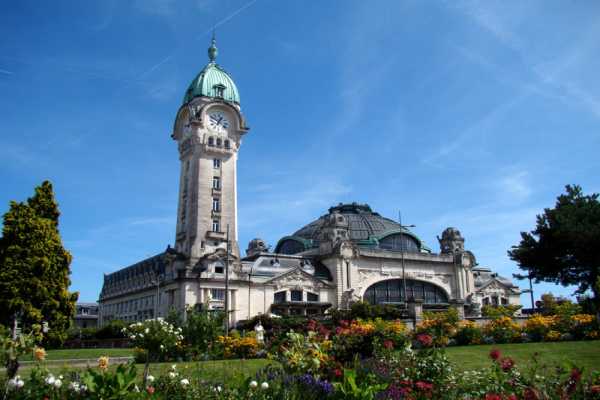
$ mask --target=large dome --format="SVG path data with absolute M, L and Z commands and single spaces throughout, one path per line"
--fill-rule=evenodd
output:
M 404 228 L 397 222 L 382 216 L 374 211 L 366 204 L 362 205 L 357 203 L 341 204 L 330 208 L 328 213 L 298 230 L 294 233 L 281 239 L 276 246 L 275 252 L 290 254 L 295 254 L 318 246 L 324 231 L 332 214 L 340 214 L 346 218 L 349 239 L 359 245 L 393 251 L 403 249 L 408 252 L 431 252 L 415 234 Z
M 209 63 L 205 67 L 193 80 L 186 91 L 183 101 L 184 105 L 196 97 L 203 96 L 222 99 L 229 102 L 240 104 L 240 99 L 238 90 L 233 80 L 227 72 L 220 66 L 216 63 L 216 59 L 218 52 L 214 38 L 208 51 L 209 57 Z

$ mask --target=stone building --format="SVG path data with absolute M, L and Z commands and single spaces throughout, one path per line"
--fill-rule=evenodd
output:
M 231 76 L 216 62 L 217 50 L 214 40 L 208 51 L 210 61 L 194 79 L 185 93 L 183 103 L 176 115 L 172 137 L 177 143 L 180 161 L 179 196 L 175 245 L 157 255 L 105 276 L 99 301 L 101 324 L 113 319 L 131 322 L 164 315 L 172 308 L 185 314 L 186 308 L 198 305 L 212 309 L 223 309 L 227 302 L 231 324 L 261 314 L 320 314 L 331 308 L 345 308 L 361 299 L 376 304 L 394 304 L 406 310 L 407 314 L 417 318 L 423 309 L 439 309 L 456 307 L 461 315 L 478 315 L 483 304 L 519 304 L 519 290 L 508 280 L 478 266 L 474 254 L 464 248 L 464 239 L 456 228 L 446 228 L 439 239 L 440 251 L 436 254 L 406 227 L 373 211 L 368 205 L 352 203 L 333 206 L 322 216 L 295 232 L 280 239 L 271 252 L 263 240 L 255 239 L 249 243 L 244 257 L 240 252 L 237 236 L 237 159 L 243 138 L 249 131 L 241 106 L 239 92 Z
M 77 302 L 76 305 L 75 315 L 73 318 L 73 325 L 78 328 L 98 328 L 99 311 L 99 307 L 97 303 L 89 303 Z

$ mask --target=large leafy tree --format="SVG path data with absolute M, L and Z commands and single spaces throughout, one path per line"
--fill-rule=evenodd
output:
M 46 181 L 35 189 L 35 194 L 25 202 L 11 202 L 9 210 L 4 216 L 4 222 L 0 247 L 0 323 L 8 327 L 16 316 L 25 327 L 35 323 L 48 322 L 50 330 L 49 336 L 52 341 L 60 341 L 64 338 L 75 310 L 75 303 L 79 294 L 69 292 L 71 255 L 63 246 L 58 227 L 59 212 L 50 181 Z
M 558 197 L 554 208 L 545 208 L 543 214 L 537 216 L 536 228 L 530 232 L 521 232 L 521 241 L 508 252 L 511 259 L 517 262 L 521 269 L 528 271 L 528 276 L 537 281 L 543 281 L 557 283 L 563 285 L 576 285 L 578 295 L 591 291 L 597 311 L 600 311 L 600 203 L 598 199 L 599 194 L 584 195 L 581 187 L 576 185 L 566 185 L 566 192 Z

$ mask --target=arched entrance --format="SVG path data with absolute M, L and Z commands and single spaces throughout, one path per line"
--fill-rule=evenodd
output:
M 405 302 L 403 279 L 391 279 L 378 282 L 370 286 L 364 294 L 363 299 L 371 304 L 400 304 Z M 408 293 L 408 298 L 422 299 L 424 303 L 428 305 L 439 304 L 448 304 L 448 297 L 445 291 L 434 284 L 422 281 L 406 279 L 406 289 Z

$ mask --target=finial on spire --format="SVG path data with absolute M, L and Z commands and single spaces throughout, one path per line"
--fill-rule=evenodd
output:
M 215 62 L 216 59 L 218 54 L 218 50 L 216 46 L 215 32 L 214 28 L 213 31 L 211 45 L 208 50 L 208 54 L 210 62 Z

